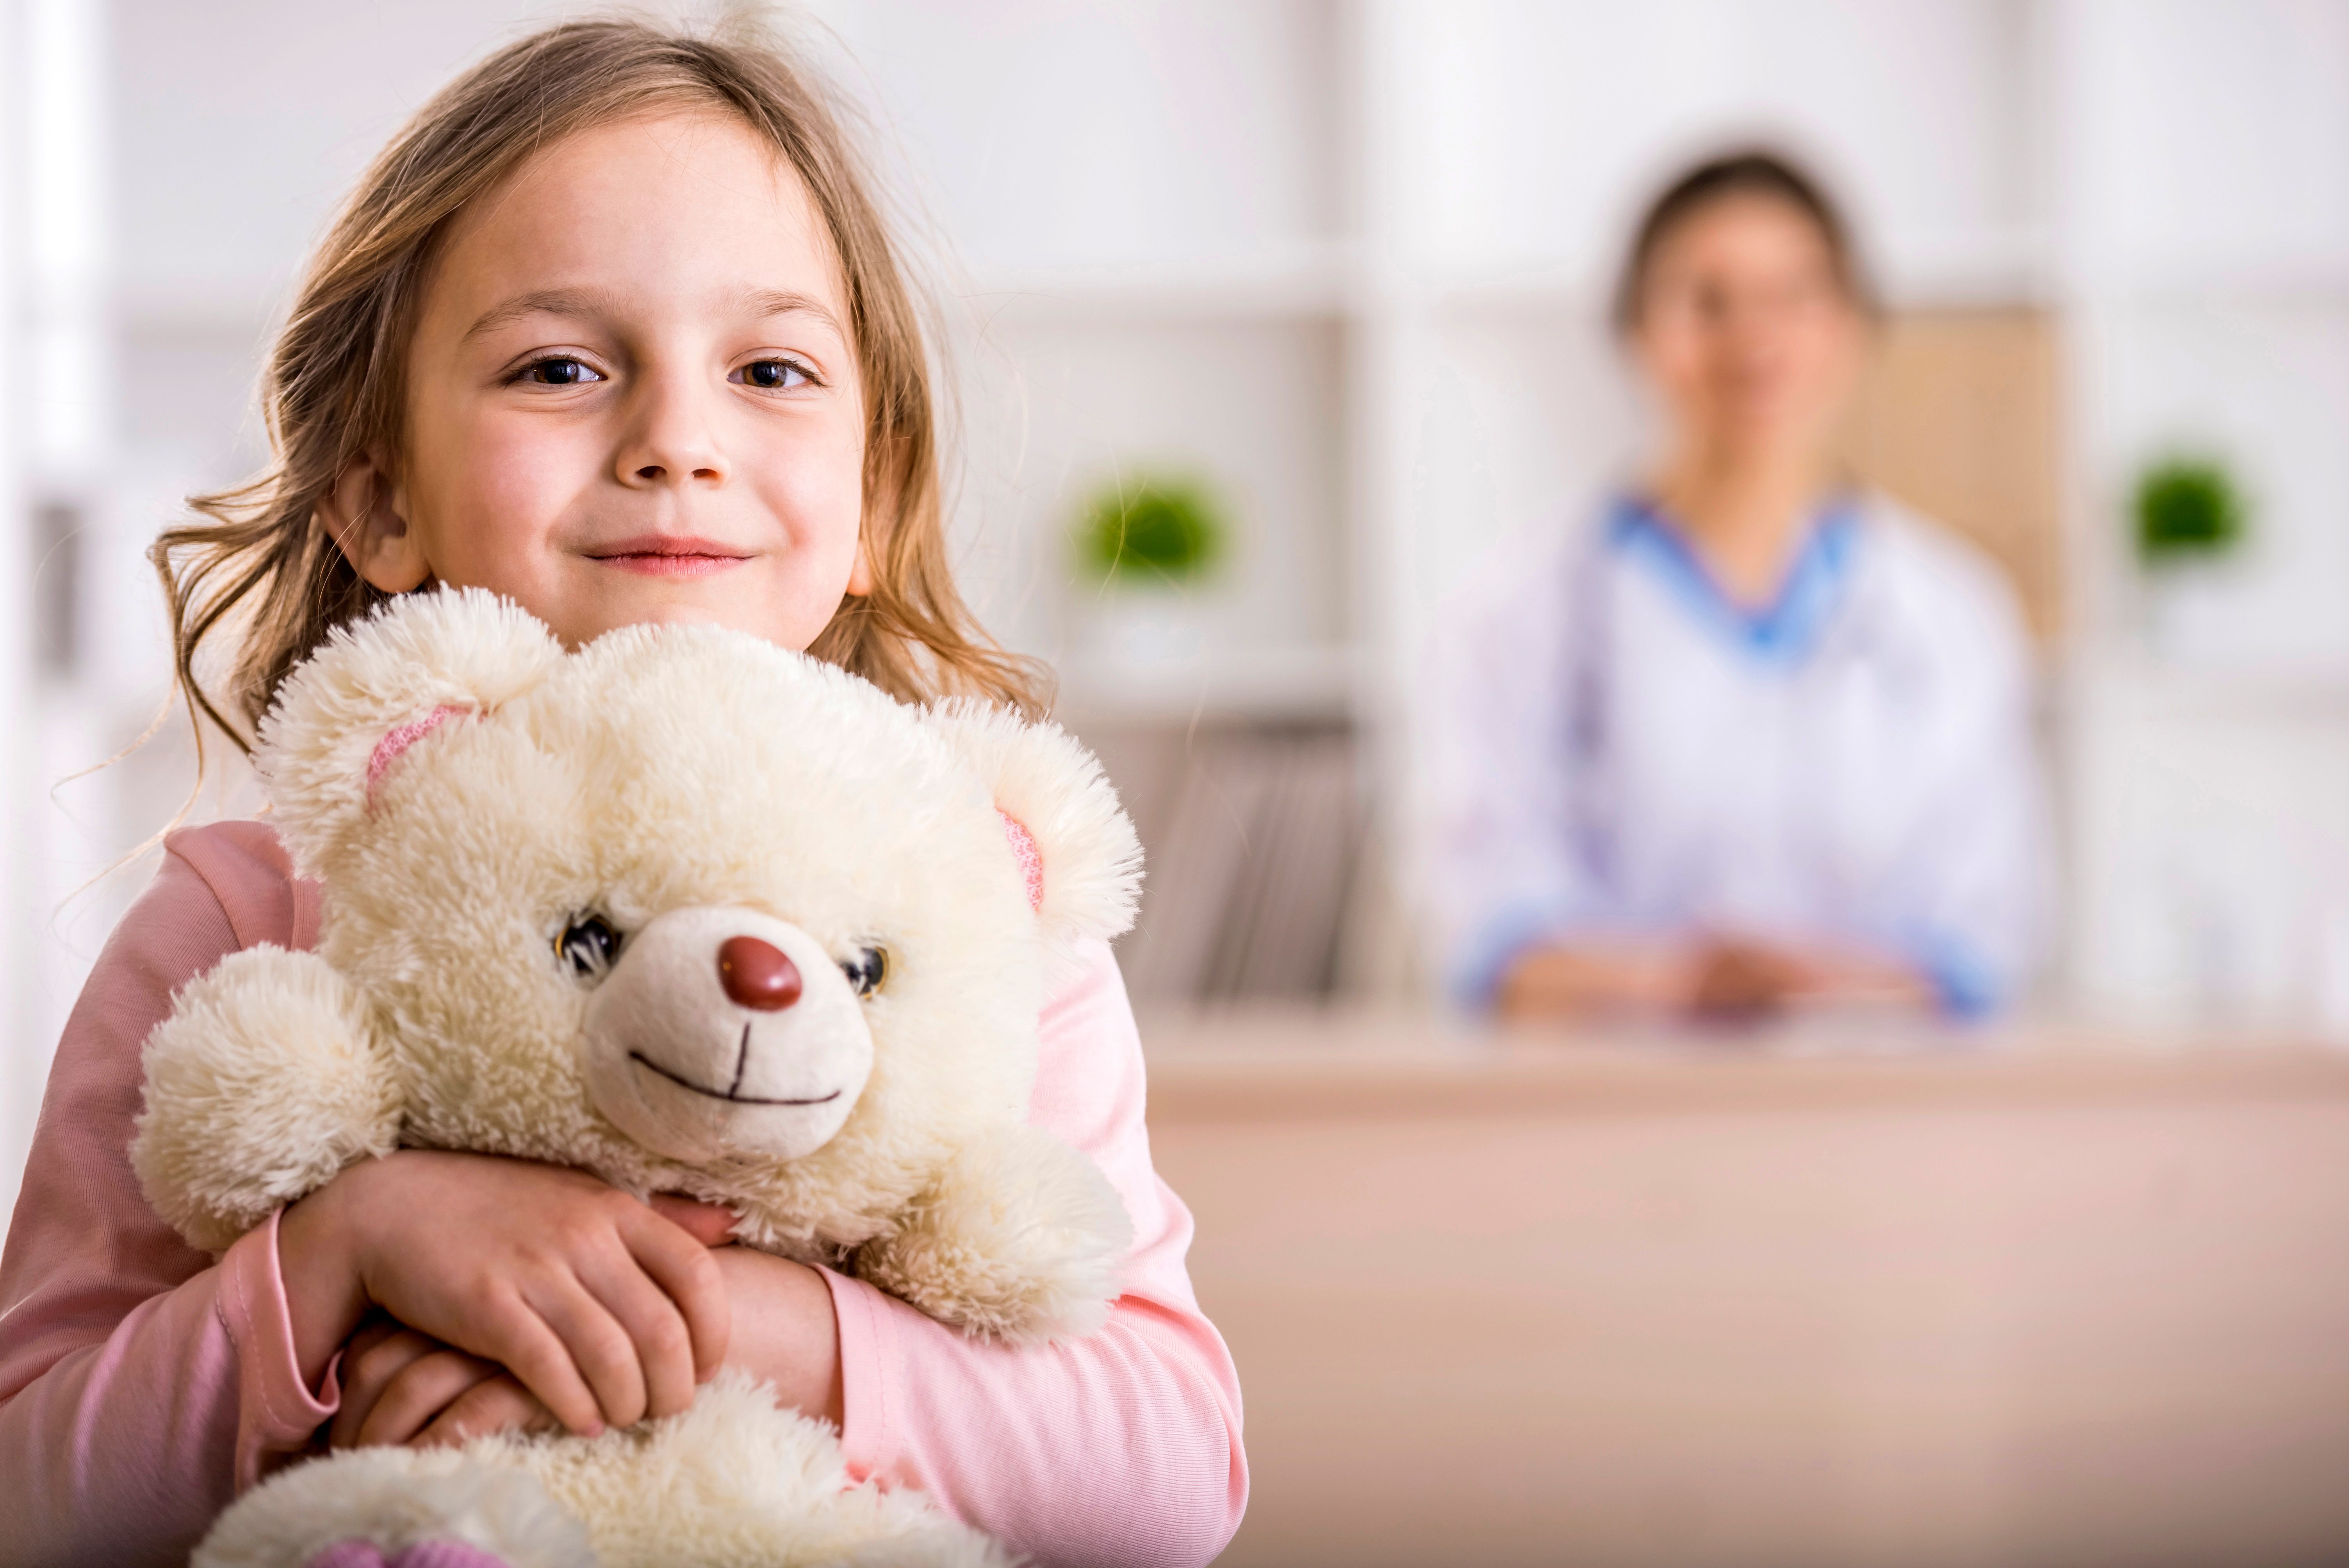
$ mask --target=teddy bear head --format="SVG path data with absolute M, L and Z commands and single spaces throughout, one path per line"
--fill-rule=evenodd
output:
M 569 653 L 532 616 L 480 590 L 403 597 L 334 639 L 289 677 L 264 728 L 256 759 L 277 829 L 301 872 L 325 884 L 319 954 L 356 990 L 394 1070 L 407 1143 L 518 1155 L 584 1167 L 635 1191 L 679 1191 L 735 1208 L 743 1239 L 801 1256 L 839 1255 L 885 1225 L 947 1150 L 974 1129 L 1025 1119 L 1045 990 L 1084 944 L 1131 923 L 1140 850 L 1097 764 L 1061 732 L 972 702 L 911 707 L 843 671 L 739 633 L 704 626 L 632 626 Z

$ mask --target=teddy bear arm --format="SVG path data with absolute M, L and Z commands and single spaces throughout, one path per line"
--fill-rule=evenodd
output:
M 972 1334 L 1020 1344 L 1080 1338 L 1100 1328 L 1116 1295 L 1133 1232 L 1118 1192 L 1088 1157 L 1046 1130 L 1023 1125 L 998 1130 L 966 1141 L 916 1200 L 897 1230 L 860 1248 L 855 1261 L 858 1276 Z
M 274 1211 L 317 1188 L 358 1158 L 388 1154 L 398 1145 L 401 1099 L 388 1057 L 378 1039 L 363 996 L 340 975 L 316 954 L 262 945 L 231 954 L 179 994 L 172 1013 L 150 1036 L 143 1049 L 144 1107 L 138 1119 L 130 1156 L 144 1191 L 159 1213 L 199 1249 L 220 1252 Z

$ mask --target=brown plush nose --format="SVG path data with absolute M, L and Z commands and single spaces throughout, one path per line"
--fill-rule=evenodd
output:
M 719 949 L 718 966 L 724 991 L 737 1004 L 759 1011 L 776 1011 L 792 1006 L 800 999 L 802 988 L 802 975 L 791 957 L 774 946 L 755 937 L 737 936 L 726 940 Z

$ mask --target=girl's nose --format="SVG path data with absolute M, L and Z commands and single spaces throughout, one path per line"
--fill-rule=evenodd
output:
M 728 996 L 739 1005 L 759 1011 L 779 1011 L 799 1001 L 802 988 L 802 975 L 792 959 L 778 948 L 753 936 L 733 936 L 721 944 L 717 956 L 720 982 Z
M 637 388 L 629 428 L 617 455 L 618 478 L 626 484 L 660 486 L 725 484 L 730 469 L 710 421 L 711 410 L 696 387 L 678 377 L 654 373 Z

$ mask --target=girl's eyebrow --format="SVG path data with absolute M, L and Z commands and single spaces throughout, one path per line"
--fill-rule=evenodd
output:
M 464 332 L 463 340 L 471 340 L 532 315 L 548 315 L 578 319 L 611 314 L 610 296 L 604 291 L 586 288 L 559 288 L 529 292 L 499 304 L 483 314 Z M 834 314 L 817 298 L 793 291 L 754 289 L 741 295 L 743 305 L 759 319 L 792 314 L 812 315 L 837 335 L 845 335 Z
M 840 323 L 830 309 L 815 297 L 792 291 L 761 289 L 750 291 L 745 297 L 745 304 L 759 319 L 776 315 L 798 314 L 812 315 L 839 336 L 846 336 Z
M 530 315 L 543 314 L 581 319 L 605 313 L 609 298 L 603 291 L 583 288 L 560 288 L 525 293 L 497 304 L 479 317 L 466 331 L 462 339 L 469 340 Z

